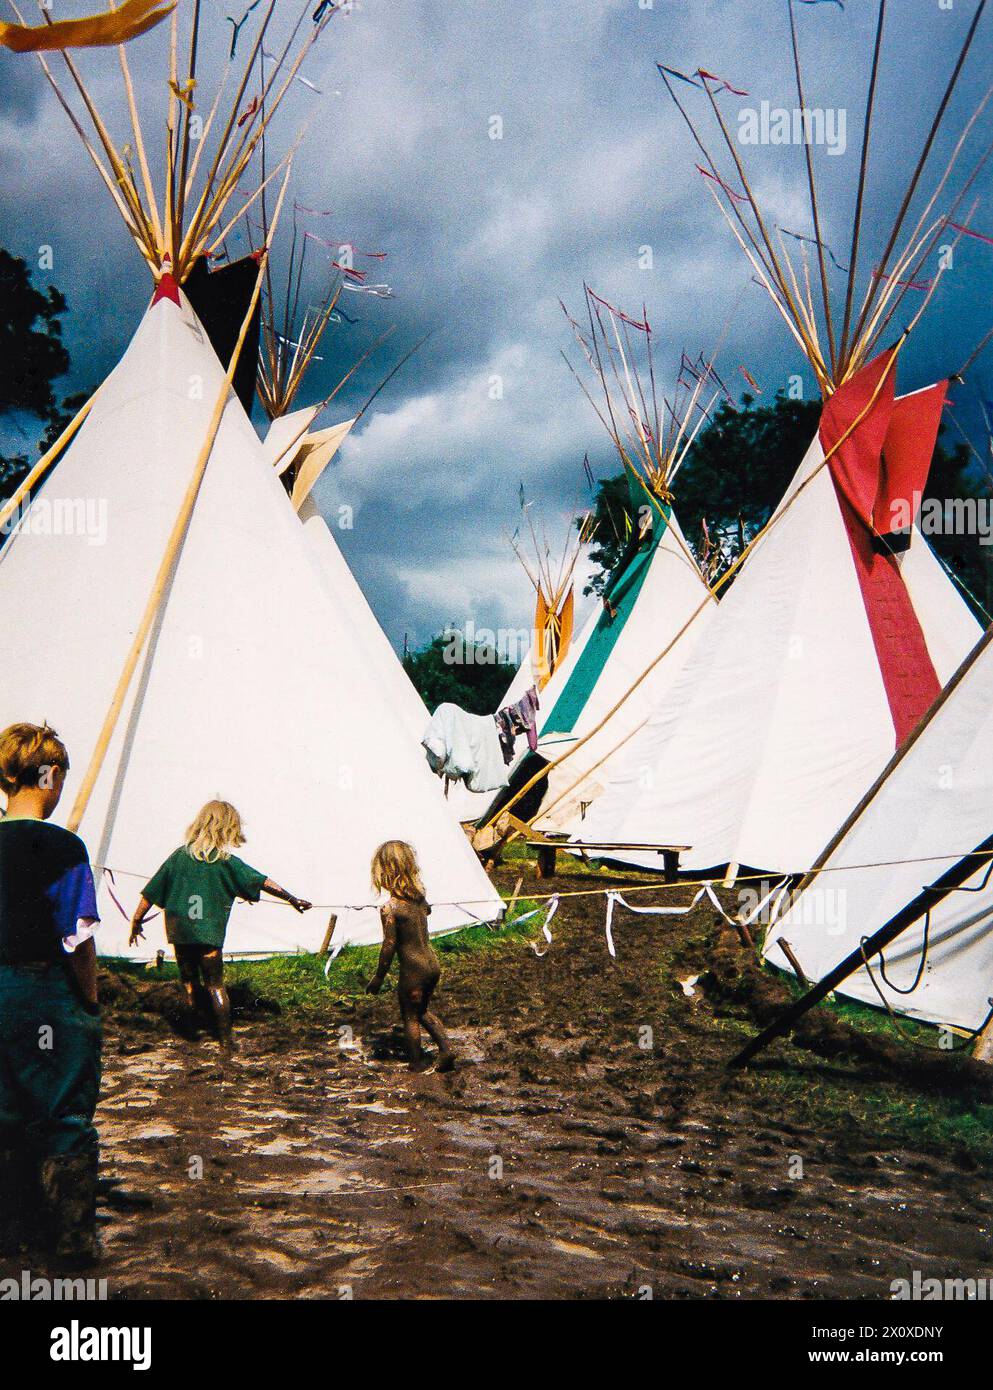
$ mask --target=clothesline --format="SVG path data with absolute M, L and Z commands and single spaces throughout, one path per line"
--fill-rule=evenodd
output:
M 828 865 L 800 870 L 739 874 L 731 881 L 714 874 L 706 878 L 684 879 L 669 885 L 656 882 L 623 884 L 625 894 L 680 889 L 724 887 L 730 889 L 749 883 L 771 883 L 778 887 L 794 878 L 810 878 L 828 874 L 941 862 L 958 862 L 974 854 L 974 848 L 967 851 L 843 865 Z M 562 890 L 540 893 L 528 891 L 523 895 L 527 901 L 536 902 L 602 896 L 618 890 L 608 885 L 590 889 Z M 311 910 L 350 912 L 377 910 L 382 905 L 379 900 L 357 903 L 313 903 Z M 432 908 L 447 907 L 462 908 L 470 912 L 473 906 L 486 907 L 493 898 L 462 898 L 457 900 L 429 900 Z M 95 866 L 104 873 L 147 880 L 149 874 L 117 868 L 111 871 L 108 866 Z M 566 852 L 571 848 L 567 841 L 556 846 Z M 512 899 L 501 899 L 506 903 Z

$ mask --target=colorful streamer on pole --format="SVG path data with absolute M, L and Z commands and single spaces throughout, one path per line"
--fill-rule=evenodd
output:
M 700 165 L 696 163 L 695 167 L 699 173 L 716 184 L 734 201 L 740 203 L 745 203 L 749 201 L 746 195 L 739 193 L 734 190 L 722 179 L 716 174 Z
M 618 319 L 632 327 L 646 333 L 651 333 L 646 314 L 644 321 L 639 321 L 632 318 L 587 287 L 589 295 L 597 302 L 607 308 Z
M 722 91 L 727 91 L 735 95 L 742 96 L 746 96 L 749 94 L 746 90 L 737 88 L 733 86 L 725 79 L 702 68 L 697 70 L 697 75 L 706 82 L 709 81 L 719 84 L 717 88 L 717 95 Z
M 842 273 L 847 274 L 849 268 L 840 263 L 829 245 L 824 241 L 812 236 L 797 233 L 779 225 L 779 231 L 785 235 L 802 243 L 807 243 L 823 249 L 827 254 L 832 262 Z
M 667 75 L 687 84 L 702 90 L 703 84 L 691 77 L 677 70 L 665 66 L 656 62 L 656 67 L 663 76 Z
M 950 221 L 947 221 L 945 225 L 963 235 L 968 236 L 993 246 L 993 238 L 961 224 Z
M 257 7 L 261 2 L 261 0 L 253 0 L 253 3 L 249 5 L 241 19 L 237 21 L 230 16 L 225 16 L 226 21 L 232 25 L 233 30 L 229 55 L 229 59 L 233 60 L 236 54 L 237 42 L 242 28 L 250 15 Z

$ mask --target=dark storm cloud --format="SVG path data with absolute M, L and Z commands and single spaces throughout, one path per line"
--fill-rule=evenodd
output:
M 0 104 L 6 119 L 19 121 L 30 119 L 37 109 L 43 94 L 34 65 L 26 63 L 23 58 L 0 49 Z
M 390 302 L 350 293 L 343 302 L 359 324 L 337 328 L 305 389 L 318 400 L 360 349 L 392 322 L 396 335 L 331 407 L 338 417 L 354 412 L 391 363 L 416 340 L 430 335 L 347 441 L 319 499 L 332 520 L 342 504 L 354 510 L 354 527 L 339 533 L 343 548 L 392 640 L 423 641 L 449 619 L 519 627 L 530 593 L 506 540 L 520 521 L 517 497 L 521 482 L 557 537 L 583 493 L 582 457 L 588 451 L 600 476 L 614 470 L 607 439 L 559 356 L 572 340 L 557 300 L 580 309 L 583 281 L 630 309 L 647 308 L 662 360 L 711 348 L 724 331 L 724 376 L 741 390 L 740 362 L 772 393 L 796 371 L 813 391 L 812 375 L 750 272 L 693 166 L 699 156 L 656 75 L 656 60 L 690 71 L 702 64 L 750 94 L 722 100 L 731 121 L 742 103 L 794 104 L 785 8 L 754 0 L 691 4 L 662 0 L 539 0 L 527 8 L 507 0 L 364 0 L 337 20 L 303 72 L 324 92 L 293 174 L 296 197 L 330 215 L 300 214 L 299 226 L 388 254 L 388 260 L 358 263 L 396 289 Z M 90 384 L 116 360 L 147 296 L 148 279 L 53 101 L 27 98 L 28 84 L 17 77 L 18 98 L 1 123 L 6 239 L 26 255 L 44 241 L 55 246 L 55 280 L 70 298 L 74 383 Z M 879 94 L 863 265 L 876 254 L 973 8 L 962 0 L 949 10 L 921 0 L 890 24 Z M 809 104 L 841 107 L 847 120 L 848 147 L 836 157 L 817 150 L 825 239 L 846 262 L 874 5 L 798 7 Z M 956 368 L 988 324 L 990 250 L 975 241 L 964 245 L 901 369 L 901 390 Z M 758 191 L 779 224 L 810 232 L 801 151 L 789 147 L 748 152 Z M 984 79 L 985 39 L 969 66 L 950 126 L 960 125 Z M 97 61 L 104 101 L 122 117 L 121 94 L 110 63 Z M 314 95 L 298 83 L 286 129 L 316 105 Z M 18 141 L 25 141 L 53 176 L 39 182 L 36 167 L 17 158 Z M 135 45 L 137 71 L 154 75 L 155 44 Z M 218 54 L 228 42 L 219 0 L 209 28 Z M 707 98 L 689 88 L 680 94 L 702 115 Z

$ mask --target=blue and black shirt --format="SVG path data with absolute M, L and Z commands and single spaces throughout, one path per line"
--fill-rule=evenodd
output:
M 85 845 L 77 835 L 47 821 L 0 818 L 0 965 L 38 964 L 57 961 L 66 949 L 70 950 L 80 921 L 98 921 L 94 881 Z

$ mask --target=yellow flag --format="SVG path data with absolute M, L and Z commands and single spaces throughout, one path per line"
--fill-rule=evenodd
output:
M 126 0 L 120 8 L 83 18 L 31 26 L 0 22 L 0 46 L 16 52 L 35 52 L 87 47 L 118 45 L 147 31 L 164 19 L 175 7 L 177 0 L 163 4 L 158 0 Z

